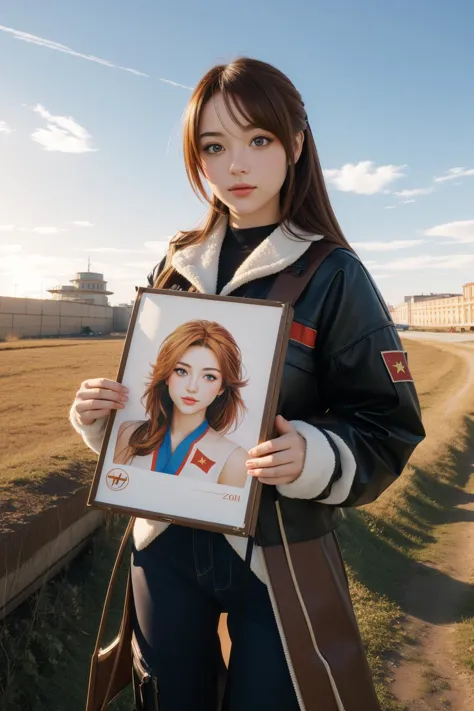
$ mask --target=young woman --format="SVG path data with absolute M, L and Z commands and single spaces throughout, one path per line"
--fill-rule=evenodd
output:
M 315 241 L 337 246 L 314 274 L 296 303 L 273 440 L 254 445 L 246 464 L 249 475 L 258 477 L 264 485 L 250 573 L 246 579 L 245 539 L 138 519 L 135 524 L 132 575 L 135 615 L 134 632 L 152 684 L 137 685 L 137 708 L 165 711 L 215 711 L 217 704 L 216 680 L 220 657 L 217 630 L 220 613 L 226 612 L 232 647 L 222 708 L 226 711 L 374 711 L 379 708 L 350 604 L 346 580 L 334 532 L 342 518 L 341 508 L 366 504 L 376 499 L 402 472 L 411 453 L 424 436 L 419 405 L 405 355 L 386 306 L 367 271 L 344 238 L 329 201 L 313 137 L 302 97 L 289 79 L 270 64 L 242 57 L 227 65 L 216 65 L 202 77 L 191 97 L 184 121 L 184 160 L 191 187 L 210 202 L 203 224 L 172 239 L 166 258 L 149 275 L 150 286 L 265 300 L 282 270 L 296 275 L 306 272 Z M 83 382 L 71 411 L 71 422 L 92 448 L 99 452 L 107 415 L 126 401 L 126 388 L 103 378 Z M 344 600 L 336 611 L 335 600 Z
M 222 434 L 238 424 L 240 414 L 246 409 L 239 390 L 247 383 L 243 380 L 240 349 L 229 331 L 218 323 L 201 320 L 184 323 L 174 330 L 163 342 L 143 397 L 147 419 L 141 422 L 125 422 L 120 424 L 114 456 L 114 464 L 129 464 L 166 474 L 240 487 L 246 485 L 248 452 Z

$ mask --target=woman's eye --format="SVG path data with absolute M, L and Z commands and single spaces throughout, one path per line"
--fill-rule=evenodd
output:
M 204 377 L 212 382 L 216 380 L 216 377 L 214 375 L 210 374 L 206 374 Z
M 222 146 L 219 144 L 209 144 L 202 149 L 205 154 L 212 155 L 216 155 L 221 152 L 221 150 L 215 151 L 210 149 L 218 148 L 222 149 Z M 256 141 L 267 141 L 267 144 L 260 143 L 257 147 L 264 147 L 269 144 L 273 142 L 273 139 L 265 136 L 258 136 L 252 139 L 252 144 Z
M 222 147 L 218 144 L 211 144 L 207 146 L 206 145 L 203 149 L 203 152 L 211 155 L 215 155 L 216 154 L 215 152 L 210 150 L 211 149 L 217 147 Z
M 268 141 L 268 143 L 271 143 L 272 141 L 273 140 L 268 137 L 264 136 L 258 136 L 254 138 L 252 142 L 257 141 Z M 263 147 L 261 145 L 257 147 Z
M 186 370 L 180 367 L 176 368 L 175 367 L 175 371 L 179 376 L 183 376 L 187 374 Z

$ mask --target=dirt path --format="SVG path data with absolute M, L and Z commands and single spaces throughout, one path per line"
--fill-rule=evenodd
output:
M 466 673 L 455 664 L 453 642 L 455 626 L 462 618 L 461 609 L 467 598 L 474 595 L 474 439 L 474 427 L 471 431 L 471 447 L 456 458 L 455 466 L 460 484 L 449 488 L 445 524 L 436 531 L 436 542 L 429 547 L 422 561 L 418 562 L 404 594 L 404 608 L 407 612 L 405 626 L 413 642 L 403 650 L 401 657 L 394 662 L 392 690 L 398 700 L 410 711 L 474 711 L 474 686 Z M 438 342 L 435 347 L 456 352 L 460 357 L 460 375 L 454 388 L 450 388 L 447 397 L 426 413 L 425 420 L 428 435 L 426 448 L 434 450 L 456 438 L 456 425 L 460 424 L 463 415 L 474 411 L 474 344 L 442 344 Z

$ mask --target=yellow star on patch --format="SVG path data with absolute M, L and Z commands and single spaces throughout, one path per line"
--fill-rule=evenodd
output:
M 201 457 L 199 460 L 199 464 L 204 465 L 205 465 L 207 460 L 205 458 Z
M 402 362 L 398 362 L 394 364 L 398 374 L 399 373 L 401 372 L 405 373 L 405 367 Z

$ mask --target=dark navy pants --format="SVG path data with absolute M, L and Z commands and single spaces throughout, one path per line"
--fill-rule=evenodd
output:
M 218 671 L 222 661 L 217 631 L 220 612 L 227 612 L 232 648 L 222 711 L 298 711 L 299 707 L 287 665 L 266 586 L 249 570 L 245 606 L 241 615 L 242 586 L 246 572 L 245 563 L 235 552 L 222 534 L 171 525 L 144 550 L 132 552 L 132 580 L 135 608 L 134 631 L 146 665 L 157 681 L 147 689 L 158 688 L 158 711 L 216 711 Z M 148 691 L 142 707 L 145 711 L 154 711 L 156 704 L 155 692 Z

